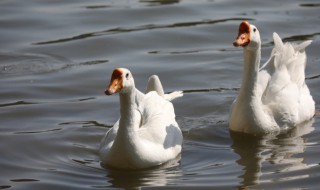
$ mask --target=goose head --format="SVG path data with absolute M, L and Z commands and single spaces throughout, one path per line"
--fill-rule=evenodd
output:
M 244 21 L 240 24 L 239 28 L 238 35 L 236 39 L 233 43 L 234 46 L 236 47 L 241 46 L 244 48 L 248 49 L 252 49 L 254 50 L 260 48 L 261 41 L 259 32 L 256 26 L 249 24 L 249 22 L 245 21 Z
M 120 93 L 128 93 L 134 86 L 134 80 L 131 73 L 128 69 L 122 68 L 117 68 L 113 71 L 110 82 L 108 86 L 105 91 L 106 96 L 107 95 L 111 95 L 119 92 Z

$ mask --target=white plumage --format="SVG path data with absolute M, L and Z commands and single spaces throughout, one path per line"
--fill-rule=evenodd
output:
M 244 47 L 244 70 L 242 84 L 240 90 L 239 95 L 231 107 L 230 120 L 230 130 L 255 134 L 267 133 L 277 131 L 298 125 L 312 118 L 315 113 L 315 104 L 313 99 L 305 82 L 305 78 L 306 56 L 305 49 L 312 41 L 306 41 L 298 45 L 297 44 L 287 43 L 284 44 L 278 34 L 274 33 L 273 36 L 275 46 L 268 61 L 259 69 L 261 55 L 261 44 L 259 32 L 255 26 L 245 21 L 240 24 L 238 37 L 234 43 L 235 46 L 240 46 Z
M 146 95 L 135 88 L 133 77 L 129 70 L 122 68 L 114 69 L 110 84 L 105 93 L 109 95 L 119 92 L 120 102 L 120 118 L 106 134 L 101 143 L 100 150 L 100 157 L 103 165 L 123 169 L 142 169 L 160 165 L 176 158 L 180 154 L 183 139 L 181 131 L 175 119 L 175 115 L 173 105 L 167 99 L 171 100 L 183 96 L 182 92 L 174 92 L 170 94 L 164 94 L 161 83 L 158 77 L 154 75 L 149 78 Z

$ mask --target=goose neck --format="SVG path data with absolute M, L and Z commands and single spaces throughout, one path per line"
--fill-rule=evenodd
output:
M 125 93 L 121 93 L 119 94 L 120 102 L 120 112 L 121 116 L 125 116 L 129 114 L 134 109 L 135 101 L 135 96 L 136 94 L 135 89 L 133 89 Z
M 124 133 L 126 133 L 133 130 L 133 131 L 139 128 L 141 120 L 141 116 L 139 112 L 139 103 L 143 98 L 143 94 L 135 88 L 131 88 L 133 89 L 125 93 L 121 93 L 120 96 L 120 115 L 119 128 L 119 132 L 122 131 L 127 131 Z
M 260 48 L 258 48 L 254 50 L 250 49 L 245 49 L 244 52 L 244 68 L 242 85 L 240 90 L 240 94 L 247 94 L 254 95 L 257 82 L 258 82 L 258 77 L 260 62 L 261 57 L 261 53 Z

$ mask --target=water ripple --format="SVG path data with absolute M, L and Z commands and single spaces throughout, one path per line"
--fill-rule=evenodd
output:
M 301 7 L 320 7 L 320 3 L 306 3 L 304 4 L 300 4 Z
M 176 4 L 180 2 L 180 0 L 140 0 L 141 3 L 148 3 L 149 5 L 149 6 L 164 5 L 172 4 Z
M 29 179 L 26 178 L 22 179 L 13 179 L 9 181 L 16 182 L 34 182 L 39 181 L 41 180 L 33 179 Z
M 209 19 L 198 21 L 183 22 L 164 25 L 148 24 L 131 28 L 122 28 L 120 27 L 107 30 L 94 32 L 86 33 L 71 37 L 54 40 L 33 43 L 33 45 L 45 45 L 50 44 L 61 43 L 78 40 L 94 37 L 99 36 L 116 34 L 121 33 L 133 32 L 146 30 L 150 30 L 168 28 L 188 27 L 192 26 L 203 25 L 215 24 L 224 22 L 233 21 L 238 21 L 247 20 L 249 21 L 254 19 L 246 18 L 229 18 L 227 19 L 213 20 Z
M 66 122 L 58 124 L 61 125 L 82 125 L 84 127 L 90 127 L 95 126 L 107 128 L 111 128 L 113 126 L 111 125 L 107 125 L 100 123 L 96 121 L 72 121 L 70 122 Z
M 90 5 L 92 6 L 87 6 L 84 8 L 89 9 L 96 9 L 109 8 L 113 6 L 108 5 Z
M 238 88 L 210 88 L 208 89 L 191 89 L 183 90 L 183 93 L 190 93 L 205 92 L 213 92 L 211 91 L 218 92 L 233 91 L 237 91 L 240 89 Z
M 320 74 L 316 75 L 304 78 L 307 80 L 317 79 L 320 78 Z
M 0 108 L 1 107 L 16 106 L 23 105 L 38 104 L 37 103 L 24 101 L 15 101 L 17 102 L 6 103 L 0 104 Z
M 28 131 L 16 132 L 13 134 L 32 134 L 45 133 L 49 132 L 58 131 L 62 130 L 62 128 L 56 128 L 52 129 L 45 130 L 33 131 Z
M 88 61 L 80 63 L 79 65 L 94 65 L 107 63 L 110 61 L 108 60 L 91 60 L 93 61 Z
M 7 189 L 13 187 L 9 185 L 2 185 L 1 184 L 0 189 Z
M 0 57 L 1 61 L 0 66 L 0 74 L 11 75 L 31 74 L 46 73 L 58 71 L 66 68 L 73 63 L 67 58 L 55 55 L 44 54 L 24 53 L 4 52 L 0 52 Z
M 316 36 L 320 35 L 319 31 L 318 33 L 307 34 L 301 35 L 295 35 L 290 37 L 284 38 L 283 37 L 283 41 L 302 41 L 314 39 Z

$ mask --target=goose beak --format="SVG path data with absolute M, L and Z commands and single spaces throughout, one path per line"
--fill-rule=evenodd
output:
M 118 92 L 122 89 L 122 80 L 120 79 L 115 79 L 111 81 L 109 85 L 105 91 L 105 94 L 109 96 L 110 95 L 114 94 Z
M 237 47 L 241 46 L 243 47 L 247 46 L 250 42 L 250 24 L 246 21 L 244 21 L 240 24 L 239 29 L 238 35 L 236 39 L 233 43 L 234 46 Z
M 110 95 L 114 94 L 118 92 L 123 88 L 122 79 L 122 71 L 119 69 L 115 69 L 113 72 L 109 86 L 106 88 L 105 93 L 105 94 L 109 96 Z
M 105 90 L 105 94 L 109 96 L 110 95 L 114 94 L 115 92 L 111 90 L 109 88 Z
M 242 34 L 240 34 L 233 43 L 234 46 L 237 47 L 241 46 L 243 47 L 247 46 L 250 42 L 249 35 L 246 33 Z

